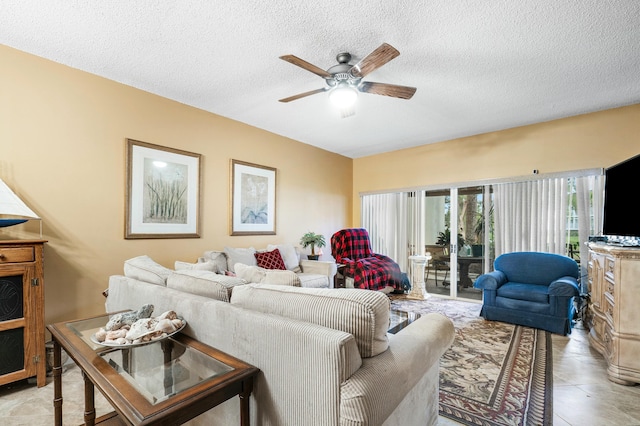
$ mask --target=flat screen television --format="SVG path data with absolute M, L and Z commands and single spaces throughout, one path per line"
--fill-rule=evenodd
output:
M 629 159 L 605 169 L 605 189 L 604 202 L 603 235 L 610 236 L 640 237 L 640 213 L 637 206 L 637 196 L 640 183 L 640 154 Z

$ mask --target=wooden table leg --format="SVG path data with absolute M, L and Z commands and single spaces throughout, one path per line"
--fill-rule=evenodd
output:
M 62 426 L 62 405 L 63 401 L 62 394 L 62 380 L 61 351 L 61 347 L 55 339 L 53 341 L 53 361 L 52 372 L 54 383 L 54 398 L 53 402 L 54 408 L 54 422 L 55 426 Z
M 243 382 L 243 391 L 239 395 L 240 400 L 241 420 L 241 426 L 250 426 L 250 409 L 249 405 L 250 395 L 252 393 L 253 383 L 253 378 L 249 378 Z
M 459 274 L 460 276 L 459 280 L 462 288 L 466 288 L 471 287 L 472 283 L 472 282 L 468 275 L 469 267 L 469 263 L 465 262 L 461 262 L 463 263 L 459 263 L 460 267 L 460 272 Z
M 84 415 L 85 425 L 90 426 L 95 426 L 95 419 L 96 411 L 95 413 L 94 390 L 94 385 L 84 372 L 82 374 L 84 381 L 85 405 L 85 410 Z

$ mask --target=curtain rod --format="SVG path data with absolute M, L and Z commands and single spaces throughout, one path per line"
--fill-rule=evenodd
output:
M 395 188 L 372 191 L 365 191 L 359 192 L 359 197 L 366 195 L 382 194 L 419 191 L 424 190 L 428 191 L 433 190 L 440 190 L 452 188 L 459 188 L 473 186 L 481 186 L 494 184 L 515 183 L 519 182 L 540 180 L 556 178 L 573 178 L 598 175 L 604 175 L 604 168 L 593 168 L 589 169 L 582 169 L 570 171 L 559 172 L 501 178 L 492 178 L 473 181 L 440 184 L 434 185 L 420 186 L 400 188 Z

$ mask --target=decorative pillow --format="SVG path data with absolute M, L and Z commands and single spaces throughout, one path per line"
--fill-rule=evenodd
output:
M 268 251 L 279 250 L 285 265 L 286 269 L 291 270 L 295 272 L 301 272 L 299 265 L 300 259 L 296 249 L 293 245 L 289 244 L 282 244 L 274 245 L 270 244 L 266 247 Z
M 256 266 L 250 266 L 242 263 L 238 263 L 234 265 L 235 271 L 237 277 L 242 279 L 249 283 L 259 283 L 263 280 L 266 275 L 265 270 Z
M 234 267 L 235 263 L 240 263 L 251 266 L 256 266 L 257 262 L 255 256 L 256 251 L 254 247 L 244 248 L 239 248 L 225 247 L 224 251 L 227 257 L 227 270 L 235 272 Z
M 388 339 L 387 332 L 390 320 L 390 302 L 388 297 L 381 292 L 356 289 L 332 289 L 298 288 L 286 286 L 248 284 L 236 288 L 232 294 L 231 303 L 244 308 L 309 322 L 349 333 L 354 336 L 362 358 L 374 357 L 388 349 Z
M 277 248 L 273 250 L 265 252 L 257 252 L 254 254 L 257 262 L 257 266 L 263 268 L 273 270 L 285 270 L 287 269 L 284 262 L 279 250 Z
M 176 271 L 183 270 L 201 270 L 208 271 L 216 273 L 219 273 L 218 267 L 216 263 L 212 260 L 207 260 L 207 261 L 195 263 L 191 263 L 180 261 L 175 261 L 174 268 Z
M 173 272 L 172 270 L 161 265 L 154 261 L 148 255 L 144 255 L 129 259 L 124 262 L 124 276 L 159 285 L 166 286 L 166 280 Z
M 198 260 L 200 262 L 205 262 L 211 259 L 216 265 L 218 273 L 222 273 L 228 269 L 227 260 L 227 256 L 225 252 L 221 251 L 205 251 L 203 257 Z

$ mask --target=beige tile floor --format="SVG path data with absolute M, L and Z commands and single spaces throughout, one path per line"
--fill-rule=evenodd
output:
M 590 348 L 586 332 L 579 323 L 570 336 L 553 335 L 553 398 L 554 426 L 593 426 L 597 425 L 618 426 L 640 426 L 640 385 L 632 386 L 621 386 L 606 379 L 606 366 L 602 356 Z M 53 424 L 53 383 L 49 376 L 46 386 L 41 388 L 24 382 L 11 385 L 0 386 L 0 424 L 10 426 L 47 426 Z M 67 370 L 63 376 L 64 416 L 63 425 L 83 424 L 83 390 L 81 377 L 77 367 L 72 364 L 67 364 Z M 104 414 L 112 410 L 100 394 L 96 391 L 96 410 L 98 415 Z M 439 426 L 459 425 L 445 418 L 440 418 Z

